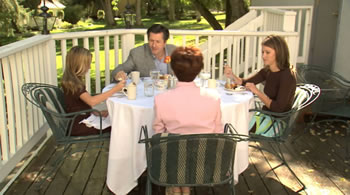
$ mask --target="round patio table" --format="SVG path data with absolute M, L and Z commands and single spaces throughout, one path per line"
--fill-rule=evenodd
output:
M 110 117 L 112 127 L 109 151 L 107 177 L 107 186 L 113 192 L 118 195 L 124 195 L 131 191 L 137 184 L 137 180 L 146 169 L 147 165 L 146 161 L 145 146 L 138 143 L 140 136 L 140 130 L 142 125 L 147 125 L 149 131 L 149 136 L 153 136 L 152 124 L 154 116 L 153 109 L 154 101 L 154 97 L 148 97 L 144 96 L 144 90 L 142 80 L 137 86 L 137 96 L 136 100 L 129 100 L 119 93 L 107 99 L 107 106 Z M 228 92 L 221 86 L 214 90 L 218 90 L 221 96 L 221 102 L 222 120 L 223 124 L 230 123 L 235 127 L 239 134 L 248 134 L 248 125 L 251 115 L 248 110 L 254 106 L 253 94 L 247 91 L 239 92 Z M 248 155 L 248 142 L 241 142 L 237 144 L 234 166 L 234 179 L 236 184 L 238 181 L 238 175 L 244 171 L 249 166 Z M 111 84 L 102 89 L 105 91 L 111 88 L 115 84 Z M 155 95 L 160 92 L 156 90 Z

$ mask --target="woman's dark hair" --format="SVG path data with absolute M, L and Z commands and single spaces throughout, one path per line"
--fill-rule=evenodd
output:
M 171 56 L 171 67 L 179 81 L 186 82 L 192 82 L 199 73 L 203 67 L 204 66 L 203 61 L 203 56 L 199 48 L 193 47 L 177 47 Z
M 289 50 L 286 41 L 282 37 L 275 35 L 270 35 L 266 37 L 262 43 L 263 46 L 266 46 L 271 48 L 274 49 L 275 53 L 276 61 L 278 68 L 281 70 L 285 69 L 290 68 L 289 55 Z
M 168 28 L 167 28 L 164 26 L 160 24 L 153 24 L 149 29 L 148 27 L 147 34 L 148 38 L 150 37 L 150 33 L 156 33 L 154 34 L 163 33 L 163 40 L 166 41 L 169 39 L 169 32 Z

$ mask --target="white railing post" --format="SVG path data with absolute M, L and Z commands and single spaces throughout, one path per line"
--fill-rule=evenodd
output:
M 122 60 L 124 63 L 129 55 L 130 50 L 134 48 L 135 46 L 135 38 L 134 34 L 125 34 L 121 36 L 122 45 L 121 43 L 122 49 Z
M 294 32 L 295 30 L 296 13 L 297 12 L 291 11 L 287 11 L 285 12 L 284 13 L 283 20 L 283 24 L 282 31 L 289 32 Z
M 297 62 L 298 51 L 299 45 L 299 36 L 290 36 L 292 37 L 287 37 L 285 38 L 289 49 L 290 57 L 290 64 L 294 66 L 296 66 Z
M 46 65 L 49 69 L 49 74 L 48 74 L 50 79 L 50 83 L 54 85 L 57 85 L 58 83 L 57 76 L 57 72 L 56 55 L 56 45 L 54 40 L 53 39 L 49 41 L 48 42 L 46 48 L 46 54 L 48 57 L 48 59 L 46 61 Z
M 110 60 L 109 52 L 110 48 L 109 41 L 109 36 L 104 36 L 104 45 L 105 61 L 105 85 L 109 84 L 110 82 L 110 66 L 109 68 Z

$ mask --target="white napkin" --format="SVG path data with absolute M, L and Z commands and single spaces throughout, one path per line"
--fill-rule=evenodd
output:
M 83 123 L 88 127 L 92 127 L 98 129 L 100 129 L 100 117 L 98 116 L 93 115 L 95 114 L 91 114 L 89 117 L 79 122 L 80 123 L 78 124 Z M 111 126 L 110 117 L 108 116 L 106 117 L 102 117 L 102 130 L 107 128 Z

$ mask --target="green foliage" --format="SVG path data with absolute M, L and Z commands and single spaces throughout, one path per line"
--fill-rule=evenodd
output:
M 60 26 L 61 29 L 69 29 L 73 28 L 73 25 L 70 23 L 65 21 L 61 23 Z
M 0 31 L 0 35 L 8 36 L 14 36 L 14 29 L 12 28 L 11 19 L 14 17 L 15 13 L 13 11 L 9 10 L 6 11 L 2 9 L 1 8 L 0 6 L 0 27 L 1 25 Z
M 85 20 L 85 23 L 88 25 L 93 25 L 93 21 L 94 22 L 92 18 L 89 18 Z
M 105 14 L 104 10 L 98 10 L 97 13 L 97 17 L 99 20 L 103 20 L 105 18 Z
M 87 18 L 89 19 L 81 20 L 79 21 L 75 27 L 77 28 L 78 27 L 85 28 L 85 27 L 93 25 L 93 20 L 91 18 Z
M 41 0 L 18 0 L 18 3 L 21 5 L 25 8 L 30 8 L 28 9 L 33 10 L 37 9 L 41 2 Z
M 24 8 L 18 4 L 16 0 L 1 0 L 0 7 L 0 35 L 8 37 L 12 36 L 16 36 L 15 35 L 14 33 L 18 33 L 25 32 L 26 25 L 25 24 L 26 18 L 28 14 Z
M 66 21 L 72 24 L 77 24 L 78 21 L 84 16 L 85 12 L 84 6 L 80 5 L 72 5 L 70 6 L 66 6 L 64 10 L 65 15 L 64 17 L 64 21 Z
M 112 0 L 112 2 L 111 0 L 112 8 L 114 11 L 118 11 L 118 9 L 119 11 L 118 4 L 120 0 Z

